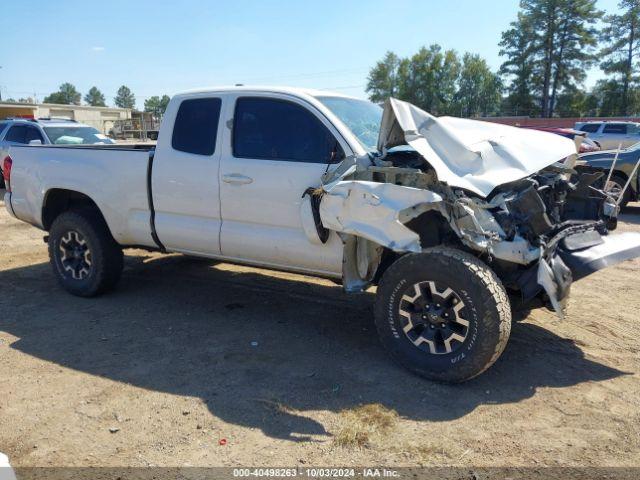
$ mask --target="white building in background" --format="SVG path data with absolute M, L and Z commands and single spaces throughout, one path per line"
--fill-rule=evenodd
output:
M 11 117 L 33 118 L 54 117 L 69 119 L 92 126 L 105 134 L 113 127 L 115 120 L 131 120 L 131 109 L 111 107 L 99 107 L 80 105 L 68 105 L 43 103 L 37 104 L 33 103 L 2 102 L 0 105 L 0 119 Z

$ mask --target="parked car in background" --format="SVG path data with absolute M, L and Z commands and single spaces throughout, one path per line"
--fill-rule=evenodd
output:
M 640 123 L 620 121 L 609 122 L 597 121 L 590 121 L 588 122 L 575 122 L 575 129 L 589 134 L 589 138 L 599 143 L 603 149 L 612 149 L 617 148 L 620 144 L 624 149 L 640 141 Z
M 574 129 L 557 127 L 537 126 L 524 126 L 521 128 L 527 128 L 560 135 L 573 140 L 577 136 L 583 136 L 582 142 L 579 148 L 579 153 L 595 152 L 601 150 L 599 143 L 594 141 L 588 137 L 588 133 Z
M 4 158 L 11 145 L 37 144 L 46 145 L 112 144 L 116 143 L 93 127 L 67 119 L 45 118 L 34 119 L 22 118 L 9 118 L 0 121 L 0 158 Z M 4 188 L 4 181 L 0 165 L 0 188 Z
M 640 142 L 639 142 L 624 150 L 619 152 L 611 177 L 607 186 L 607 190 L 613 192 L 615 196 L 619 195 L 626 183 L 640 157 Z M 581 155 L 579 160 L 578 165 L 583 165 L 602 170 L 608 174 L 616 154 L 616 150 L 607 150 L 598 152 Z M 639 200 L 640 185 L 637 171 L 631 181 L 628 189 L 625 191 L 621 206 L 625 206 L 631 201 L 635 201 Z

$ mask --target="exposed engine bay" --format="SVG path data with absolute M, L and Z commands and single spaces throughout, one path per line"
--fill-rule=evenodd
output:
M 619 209 L 615 198 L 600 188 L 602 172 L 574 168 L 576 147 L 572 141 L 550 134 L 462 119 L 438 119 L 405 102 L 390 99 L 385 106 L 378 152 L 365 158 L 348 158 L 323 177 L 321 188 L 314 191 L 308 203 L 316 218 L 315 227 L 337 231 L 345 243 L 343 285 L 349 291 L 361 290 L 371 284 L 389 252 L 418 252 L 435 245 L 448 244 L 472 252 L 492 267 L 515 302 L 525 306 L 548 305 L 561 317 L 572 282 L 599 269 L 640 255 L 640 234 L 608 235 L 616 226 Z

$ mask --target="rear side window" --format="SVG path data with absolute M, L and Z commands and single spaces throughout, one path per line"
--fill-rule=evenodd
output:
M 640 133 L 640 125 L 636 124 L 627 124 L 627 132 L 628 134 L 637 135 Z
M 172 140 L 172 147 L 176 150 L 199 155 L 211 155 L 215 152 L 216 141 L 221 105 L 221 98 L 202 98 L 185 100 L 180 104 L 174 126 Z
M 44 143 L 43 138 L 38 129 L 34 127 L 26 127 L 25 143 L 29 144 L 28 143 L 33 140 L 39 140 L 43 143 Z
M 20 126 L 16 125 L 11 127 L 7 133 L 6 138 L 5 136 L 5 141 L 13 142 L 23 144 L 27 142 L 25 142 L 26 130 L 26 126 Z
M 606 124 L 603 130 L 603 133 L 616 134 L 626 134 L 627 132 L 627 125 L 625 124 L 615 124 L 611 123 L 613 124 Z
M 0 122 L 0 136 L 2 133 L 8 125 L 8 122 Z
M 292 102 L 274 99 L 245 97 L 237 100 L 235 109 L 233 135 L 233 153 L 236 158 L 269 159 L 313 163 L 330 163 L 337 145 L 334 137 L 322 123 L 311 112 L 299 105 Z
M 585 124 L 581 126 L 578 130 L 585 132 L 592 133 L 596 133 L 598 130 L 601 124 Z

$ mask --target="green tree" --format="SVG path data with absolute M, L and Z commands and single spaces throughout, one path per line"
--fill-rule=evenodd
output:
M 70 83 L 64 83 L 60 86 L 58 91 L 51 94 L 44 98 L 44 103 L 65 104 L 72 104 L 79 105 L 81 100 L 81 94 L 77 90 L 75 86 Z
M 94 106 L 102 106 L 102 107 L 106 106 L 105 102 L 105 98 L 101 91 L 97 87 L 93 86 L 84 97 L 85 102 L 89 105 Z
M 444 50 L 438 43 L 427 47 L 422 47 L 416 54 L 406 58 L 400 58 L 392 52 L 387 52 L 382 60 L 376 63 L 369 73 L 367 89 L 371 100 L 379 103 L 392 96 L 411 103 L 435 115 L 443 115 L 450 114 L 471 116 L 496 114 L 500 108 L 502 85 L 499 76 L 490 69 L 485 60 L 478 55 L 465 53 L 462 63 L 455 50 Z
M 601 40 L 606 43 L 600 53 L 602 60 L 600 67 L 607 74 L 613 77 L 613 81 L 621 85 L 620 91 L 621 99 L 620 105 L 616 107 L 614 114 L 629 115 L 632 108 L 633 87 L 639 82 L 636 73 L 638 69 L 638 57 L 640 49 L 640 0 L 621 0 L 618 5 L 622 13 L 609 15 L 604 18 L 605 26 L 601 33 Z
M 497 113 L 500 107 L 501 95 L 501 82 L 499 76 L 491 71 L 486 61 L 477 54 L 464 53 L 462 66 L 458 83 L 458 89 L 455 95 L 455 107 L 456 113 L 464 117 L 481 116 L 487 116 Z
M 164 95 L 161 97 L 157 96 L 153 96 L 144 101 L 144 111 L 152 113 L 153 116 L 158 119 L 163 116 L 170 100 L 170 96 Z
M 589 95 L 584 90 L 574 87 L 565 88 L 563 92 L 558 95 L 555 110 L 560 117 L 578 117 L 589 116 L 597 114 L 598 107 L 597 102 L 593 102 L 594 97 Z
M 535 89 L 533 85 L 534 81 L 533 74 L 535 67 L 535 55 L 534 32 L 530 19 L 521 13 L 518 13 L 517 20 L 511 23 L 510 28 L 501 35 L 499 55 L 507 58 L 501 66 L 499 73 L 508 80 L 507 95 L 502 108 L 511 115 L 537 115 L 537 109 L 534 100 Z
M 623 83 L 615 79 L 604 79 L 598 81 L 589 96 L 594 96 L 598 111 L 598 116 L 617 116 L 624 109 L 625 96 L 629 114 L 636 114 L 640 112 L 640 89 L 636 88 L 630 88 L 625 95 Z
M 551 82 L 551 88 L 548 111 L 548 116 L 553 116 L 557 96 L 561 89 L 566 89 L 570 92 L 576 90 L 577 85 L 582 85 L 586 77 L 586 69 L 592 66 L 596 58 L 593 53 L 596 46 L 598 33 L 595 24 L 601 13 L 596 9 L 596 0 L 569 0 L 562 2 L 558 24 L 554 50 L 552 57 L 553 67 L 553 76 Z
M 457 81 L 460 71 L 460 61 L 457 54 L 454 50 L 443 51 L 440 45 L 434 44 L 427 48 L 423 47 L 412 57 L 401 60 L 398 70 L 399 84 L 398 97 L 411 103 L 435 115 L 442 115 L 454 112 L 453 100 L 457 89 Z
M 595 26 L 600 14 L 596 7 L 596 0 L 521 0 L 518 18 L 503 35 L 501 45 L 504 49 L 500 52 L 508 58 L 502 69 L 512 75 L 514 70 L 524 75 L 526 70 L 518 68 L 520 57 L 526 56 L 530 70 L 529 77 L 532 94 L 539 99 L 541 116 L 546 117 L 553 116 L 557 95 L 565 88 L 570 89 L 584 81 L 585 71 L 594 61 L 593 53 L 598 35 Z M 527 48 L 517 52 L 518 43 Z M 522 81 L 518 87 L 522 88 Z
M 117 107 L 133 109 L 135 106 L 135 96 L 127 86 L 123 85 L 118 89 L 114 102 Z
M 388 51 L 382 61 L 380 61 L 370 70 L 367 83 L 366 90 L 369 94 L 371 101 L 378 103 L 383 103 L 388 97 L 398 97 L 399 84 L 398 71 L 400 64 L 400 60 L 395 53 Z

